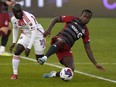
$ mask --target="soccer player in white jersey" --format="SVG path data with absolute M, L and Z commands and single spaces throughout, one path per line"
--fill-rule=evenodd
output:
M 26 57 L 28 57 L 33 44 L 35 52 L 35 53 L 37 61 L 38 61 L 38 58 L 40 58 L 44 55 L 45 45 L 45 39 L 43 35 L 44 31 L 43 27 L 39 24 L 33 15 L 25 11 L 23 11 L 20 4 L 15 4 L 12 8 L 14 16 L 11 19 L 11 20 L 13 27 L 13 42 L 10 47 L 9 50 L 12 51 L 12 50 L 15 46 L 17 40 L 16 51 L 15 49 L 14 55 L 12 59 L 13 75 L 12 73 L 11 79 L 17 79 L 18 77 L 18 67 L 20 60 L 20 55 L 25 49 L 25 53 Z M 19 40 L 17 41 L 18 36 L 18 31 L 21 30 L 21 34 Z

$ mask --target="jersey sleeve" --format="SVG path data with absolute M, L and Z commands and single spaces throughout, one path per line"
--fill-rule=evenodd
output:
M 85 33 L 85 34 L 82 38 L 84 43 L 90 42 L 89 33 L 89 31 L 87 27 L 86 26 Z
M 13 43 L 16 43 L 18 37 L 18 33 L 19 29 L 17 26 L 16 19 L 13 17 L 12 16 L 11 21 L 13 29 L 12 35 L 13 37 Z
M 29 24 L 27 24 L 31 32 L 31 38 L 30 43 L 29 43 L 27 48 L 31 49 L 32 46 L 34 42 L 37 35 L 37 28 L 36 24 L 37 22 L 34 16 L 31 16 L 30 20 L 31 21 L 27 23 Z
M 61 16 L 61 21 L 64 22 L 71 22 L 73 18 L 74 19 L 77 17 L 72 16 Z

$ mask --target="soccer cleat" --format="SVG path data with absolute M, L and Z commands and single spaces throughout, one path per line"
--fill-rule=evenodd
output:
M 43 78 L 51 78 L 56 77 L 56 73 L 58 72 L 54 71 L 51 71 L 50 73 L 46 74 L 43 75 Z
M 11 77 L 12 80 L 14 80 L 18 79 L 18 75 L 12 74 Z
M 46 62 L 47 58 L 46 56 L 41 57 L 43 58 L 38 58 L 39 65 L 40 64 L 42 65 Z

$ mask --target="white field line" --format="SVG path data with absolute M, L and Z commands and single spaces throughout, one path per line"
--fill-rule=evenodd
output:
M 114 83 L 116 83 L 116 80 L 113 80 L 105 78 L 98 76 L 86 73 L 79 71 L 75 70 L 75 73 L 77 73 L 91 77 L 95 78 L 106 81 Z M 44 63 L 47 65 L 59 68 L 63 68 L 64 67 L 60 66 L 54 64 L 48 63 Z M 36 62 L 36 60 L 31 58 L 21 56 L 21 58 L 25 59 Z
M 116 83 L 116 80 L 113 80 L 105 78 L 98 76 L 90 74 L 83 72 L 75 70 L 75 73 L 77 73 L 91 77 L 95 78 L 106 81 L 114 83 Z M 59 68 L 63 68 L 64 67 L 60 66 L 54 64 L 48 63 L 44 63 L 47 65 Z M 22 56 L 21 57 L 21 58 L 32 61 L 36 62 L 36 60 L 34 59 Z
M 75 65 L 94 65 L 91 63 L 75 63 Z M 116 63 L 100 63 L 98 64 L 107 65 L 116 65 Z M 28 65 L 33 64 L 31 65 L 36 64 L 38 63 L 19 63 L 22 65 Z M 11 65 L 11 63 L 0 63 L 0 65 Z M 57 65 L 61 63 L 56 63 L 48 62 L 51 64 L 56 64 L 54 65 L 58 64 Z
M 38 63 L 20 63 L 20 65 L 38 65 Z M 12 63 L 0 63 L 0 65 L 7 66 L 8 65 L 12 65 Z
M 94 65 L 91 63 L 74 63 L 77 65 Z M 107 65 L 116 65 L 116 63 L 100 63 L 98 64 Z M 54 64 L 61 64 L 59 63 L 51 63 Z
M 116 65 L 116 63 L 100 63 L 98 64 L 109 65 Z M 74 63 L 76 64 L 80 64 L 85 65 L 83 64 L 87 65 L 91 65 L 93 63 Z

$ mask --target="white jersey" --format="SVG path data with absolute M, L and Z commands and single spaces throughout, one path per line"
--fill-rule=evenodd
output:
M 31 48 L 33 44 L 35 39 L 38 37 L 43 37 L 44 30 L 42 26 L 40 26 L 42 25 L 38 23 L 35 17 L 31 14 L 25 11 L 23 11 L 23 19 L 16 19 L 14 15 L 11 19 L 11 20 L 13 27 L 13 43 L 16 43 L 18 36 L 18 31 L 21 30 L 21 33 L 25 35 L 30 38 L 31 38 L 30 43 L 28 43 L 29 45 L 28 46 L 29 50 Z

